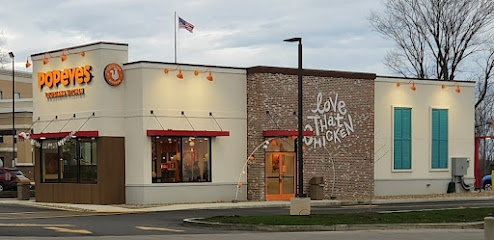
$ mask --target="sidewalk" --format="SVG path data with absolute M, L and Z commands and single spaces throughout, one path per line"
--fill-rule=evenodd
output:
M 203 209 L 224 209 L 247 208 L 280 207 L 290 207 L 290 201 L 248 201 L 235 203 L 231 202 L 199 203 L 167 204 L 160 205 L 158 204 L 147 205 L 131 204 L 109 205 L 83 204 L 59 203 L 54 203 L 36 202 L 33 197 L 29 200 L 19 200 L 11 198 L 0 198 L 0 204 L 13 204 L 53 209 L 60 209 L 72 211 L 97 212 L 100 213 L 126 213 L 149 212 L 154 212 L 180 210 Z M 399 198 L 359 200 L 311 200 L 311 207 L 330 207 L 373 204 L 398 203 L 423 202 L 447 201 L 482 200 L 494 200 L 494 195 L 482 196 L 463 196 L 447 195 L 447 197 L 427 197 L 425 196 L 417 198 Z

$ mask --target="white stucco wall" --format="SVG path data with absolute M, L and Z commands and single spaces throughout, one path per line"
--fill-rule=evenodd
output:
M 86 53 L 84 57 L 76 54 L 68 55 L 66 61 L 62 62 L 59 56 L 63 53 L 60 51 L 49 53 L 56 58 L 50 58 L 48 64 L 43 65 L 43 55 L 33 57 L 33 121 L 40 119 L 34 126 L 34 133 L 47 132 L 54 132 L 79 130 L 89 116 L 94 112 L 95 116 L 84 125 L 80 130 L 98 130 L 100 136 L 124 136 L 124 103 L 125 91 L 124 93 L 125 80 L 121 85 L 114 87 L 106 83 L 103 76 L 103 72 L 106 65 L 113 62 L 117 63 L 121 65 L 128 60 L 127 45 L 119 45 L 102 43 L 68 50 L 72 53 L 83 51 Z M 38 82 L 37 73 L 58 70 L 68 69 L 87 65 L 91 65 L 92 80 L 86 84 L 79 84 L 64 86 L 61 84 L 56 87 L 49 88 L 45 86 L 41 90 L 38 86 Z M 84 96 L 77 96 L 49 99 L 45 97 L 45 92 L 61 91 L 79 88 L 84 88 L 85 92 Z M 55 119 L 55 115 L 59 118 L 50 123 L 51 120 Z M 76 118 L 72 119 L 74 114 L 76 114 Z
M 375 157 L 374 171 L 375 185 L 375 195 L 427 194 L 434 193 L 446 193 L 448 184 L 452 178 L 451 166 L 452 168 L 451 157 L 466 157 L 470 159 L 470 166 L 465 177 L 467 183 L 473 184 L 474 172 L 474 112 L 475 84 L 464 82 L 448 82 L 424 80 L 415 80 L 416 91 L 410 90 L 411 84 L 406 85 L 411 79 L 377 77 L 375 81 Z M 411 134 L 412 139 L 411 144 L 411 170 L 393 170 L 393 107 L 412 107 Z M 432 108 L 448 109 L 448 169 L 431 169 L 431 112 Z M 454 84 L 459 84 L 462 93 L 456 93 Z M 401 82 L 401 86 L 397 88 L 396 82 Z M 446 84 L 446 88 L 442 89 L 441 84 Z
M 247 132 L 246 105 L 246 73 L 245 69 L 221 68 L 211 68 L 214 81 L 206 81 L 205 67 L 197 66 L 181 66 L 184 78 L 179 80 L 176 76 L 177 71 L 171 71 L 165 75 L 164 68 L 175 69 L 175 65 L 156 63 L 139 62 L 126 65 L 124 69 L 128 83 L 126 93 L 127 110 L 126 129 L 126 170 L 127 202 L 160 202 L 225 201 L 232 200 L 239 176 L 242 182 L 246 182 L 246 176 L 241 169 L 246 159 Z M 211 153 L 212 181 L 208 183 L 152 183 L 151 170 L 151 137 L 146 136 L 146 130 L 162 130 L 160 122 L 164 129 L 185 130 L 229 131 L 231 136 L 211 137 Z M 202 72 L 197 77 L 193 74 L 195 70 Z M 211 112 L 218 122 L 218 126 L 210 115 Z M 182 110 L 190 122 L 190 125 L 182 114 Z M 240 199 L 246 199 L 242 194 Z M 151 114 L 151 109 L 156 117 Z

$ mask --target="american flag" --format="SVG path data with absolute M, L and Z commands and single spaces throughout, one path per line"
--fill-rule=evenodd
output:
M 193 25 L 190 23 L 179 17 L 178 16 L 179 20 L 179 28 L 182 28 L 187 30 L 191 33 L 193 33 L 193 31 L 194 25 Z

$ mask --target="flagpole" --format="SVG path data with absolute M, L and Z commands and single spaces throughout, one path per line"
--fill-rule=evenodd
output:
M 174 59 L 175 61 L 175 65 L 177 62 L 177 36 L 176 25 L 177 27 L 176 21 L 177 17 L 176 16 L 176 10 L 174 13 L 174 36 L 175 34 L 174 43 L 174 49 L 175 57 L 174 55 L 175 59 Z

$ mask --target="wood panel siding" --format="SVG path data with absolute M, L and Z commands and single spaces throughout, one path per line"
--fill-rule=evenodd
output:
M 97 140 L 97 170 L 98 178 L 96 184 L 76 183 L 41 183 L 41 175 L 40 152 L 38 147 L 35 152 L 36 172 L 35 176 L 36 188 L 36 201 L 43 202 L 77 203 L 92 204 L 120 204 L 125 203 L 125 160 L 124 137 L 99 137 Z

